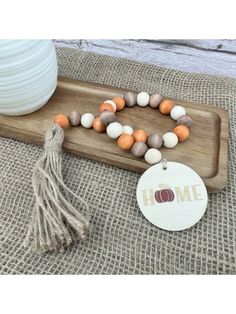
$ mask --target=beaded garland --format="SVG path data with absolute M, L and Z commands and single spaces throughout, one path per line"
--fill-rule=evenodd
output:
M 140 92 L 137 96 L 133 93 L 129 92 L 122 97 L 117 96 L 111 100 L 107 100 L 100 104 L 99 109 L 100 115 L 96 117 L 90 113 L 86 113 L 82 115 L 76 111 L 72 111 L 68 116 L 60 114 L 54 117 L 54 122 L 65 128 L 69 126 L 79 126 L 80 124 L 85 128 L 92 128 L 100 133 L 106 132 L 109 137 L 113 139 L 117 139 L 117 143 L 120 148 L 126 151 L 130 150 L 133 155 L 140 158 L 143 157 L 148 164 L 155 164 L 161 161 L 162 155 L 159 149 L 163 146 L 167 148 L 172 148 L 176 146 L 179 141 L 186 141 L 189 136 L 189 128 L 192 124 L 192 119 L 187 115 L 184 107 L 178 105 L 174 105 L 173 101 L 169 99 L 165 99 L 159 94 L 150 95 L 145 92 Z M 160 113 L 164 115 L 170 115 L 171 118 L 177 122 L 177 125 L 172 132 L 168 132 L 162 135 L 157 133 L 153 133 L 148 135 L 146 131 L 139 129 L 133 130 L 133 128 L 127 125 L 123 126 L 118 122 L 116 120 L 115 112 L 123 110 L 125 106 L 132 107 L 136 104 L 142 107 L 149 105 L 152 109 L 159 109 Z

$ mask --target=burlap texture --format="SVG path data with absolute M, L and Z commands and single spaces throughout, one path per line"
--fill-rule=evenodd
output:
M 140 175 L 104 164 L 67 154 L 63 155 L 64 176 L 66 184 L 74 191 L 89 202 L 93 212 L 91 220 L 93 230 L 86 241 L 73 246 L 64 253 L 52 253 L 39 256 L 22 247 L 32 209 L 33 196 L 31 182 L 32 169 L 36 160 L 42 153 L 42 148 L 12 140 L 0 138 L 0 274 L 7 274 L 236 274 L 236 268 L 236 114 L 235 110 L 236 92 L 236 80 L 228 78 L 182 72 L 158 67 L 133 61 L 77 51 L 72 49 L 57 48 L 60 74 L 82 80 L 153 93 L 157 91 L 167 96 L 223 107 L 229 111 L 230 121 L 230 137 L 228 163 L 229 183 L 222 192 L 211 194 L 207 211 L 202 220 L 192 228 L 181 232 L 167 232 L 154 227 L 143 217 L 136 203 L 135 190 Z

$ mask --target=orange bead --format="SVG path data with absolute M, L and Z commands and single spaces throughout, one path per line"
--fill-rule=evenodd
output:
M 134 139 L 132 135 L 126 134 L 122 134 L 118 139 L 117 143 L 120 148 L 124 150 L 128 150 L 131 149 L 131 148 L 134 143 Z
M 189 130 L 187 126 L 183 125 L 180 125 L 176 126 L 173 130 L 173 131 L 177 136 L 180 142 L 181 141 L 185 141 L 189 136 Z
M 160 104 L 159 106 L 159 110 L 162 114 L 166 115 L 170 114 L 171 111 L 174 106 L 174 104 L 172 100 L 165 99 L 167 100 L 163 100 Z
M 99 111 L 102 112 L 106 110 L 111 112 L 115 112 L 115 111 L 112 105 L 108 103 L 102 103 L 99 107 Z
M 54 123 L 56 123 L 62 127 L 63 128 L 67 128 L 69 125 L 69 120 L 67 116 L 62 114 L 58 114 L 60 115 L 56 115 L 53 119 Z
M 96 117 L 93 122 L 93 126 L 94 130 L 95 130 L 100 133 L 101 133 L 105 132 L 106 128 L 106 126 L 102 124 L 99 117 Z
M 148 136 L 146 132 L 143 130 L 135 130 L 133 133 L 133 137 L 135 141 L 137 141 L 146 142 Z
M 113 98 L 114 103 L 115 101 L 117 111 L 121 111 L 125 106 L 125 102 L 124 98 L 120 97 L 116 96 L 118 97 Z

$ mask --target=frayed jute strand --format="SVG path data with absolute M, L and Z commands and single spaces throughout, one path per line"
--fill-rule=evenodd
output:
M 64 137 L 64 131 L 58 124 L 54 124 L 47 132 L 45 138 L 44 152 L 42 156 L 36 163 L 33 172 L 32 182 L 35 199 L 35 204 L 27 235 L 24 243 L 26 247 L 30 245 L 33 251 L 37 252 L 58 251 L 62 251 L 72 243 L 80 239 L 84 239 L 89 230 L 89 208 L 86 202 L 81 198 L 75 194 L 64 184 L 61 171 L 62 162 L 61 155 L 61 150 Z M 86 209 L 86 218 L 70 203 L 68 199 L 70 195 L 76 198 Z

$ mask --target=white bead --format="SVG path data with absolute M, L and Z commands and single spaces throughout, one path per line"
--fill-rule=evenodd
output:
M 163 135 L 163 143 L 166 148 L 172 148 L 176 146 L 178 142 L 178 138 L 176 134 L 172 132 L 168 132 Z
M 103 103 L 106 103 L 111 104 L 114 110 L 115 113 L 116 111 L 116 105 L 114 101 L 110 100 L 107 100 Z
M 93 114 L 89 113 L 86 113 L 82 115 L 81 120 L 81 125 L 85 128 L 91 128 L 93 124 L 94 118 L 95 118 Z
M 153 148 L 149 148 L 145 154 L 144 158 L 147 163 L 150 164 L 155 164 L 161 161 L 162 157 L 162 156 L 161 152 L 157 149 Z
M 184 107 L 177 105 L 179 106 L 173 106 L 175 107 L 171 110 L 170 115 L 173 120 L 177 120 L 184 115 L 186 115 L 186 109 L 185 111 Z
M 125 125 L 127 126 L 123 126 L 123 133 L 126 134 L 132 135 L 134 130 L 133 129 L 132 127 Z
M 144 92 L 140 92 L 137 96 L 137 103 L 139 106 L 144 107 L 148 105 L 150 97 L 148 93 Z
M 123 132 L 123 128 L 121 124 L 117 122 L 114 122 L 109 124 L 106 130 L 107 134 L 110 138 L 115 139 L 119 137 Z

